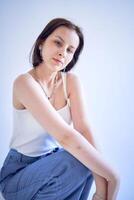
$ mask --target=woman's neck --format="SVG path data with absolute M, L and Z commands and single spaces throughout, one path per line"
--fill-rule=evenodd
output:
M 49 71 L 48 69 L 44 69 L 46 68 L 42 66 L 39 66 L 33 69 L 35 76 L 36 74 L 36 78 L 38 78 L 41 82 L 49 87 L 51 85 L 53 85 L 56 77 L 57 75 L 59 78 L 60 72 L 58 71 L 59 72 L 55 71 Z

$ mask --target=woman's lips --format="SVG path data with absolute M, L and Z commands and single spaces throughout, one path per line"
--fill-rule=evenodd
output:
M 55 62 L 63 64 L 63 62 L 57 59 L 53 58 L 53 59 Z

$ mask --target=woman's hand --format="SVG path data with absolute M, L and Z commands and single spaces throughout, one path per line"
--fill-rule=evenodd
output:
M 111 180 L 107 181 L 104 179 L 100 179 L 100 177 L 99 177 L 95 174 L 94 176 L 96 180 L 96 191 L 93 196 L 92 199 L 93 200 L 116 200 L 117 194 L 119 189 L 120 183 L 120 179 L 118 175 L 116 173 L 116 175 L 114 174 Z
M 102 197 L 104 198 L 102 199 L 106 199 L 107 197 L 108 183 L 106 179 L 102 177 L 97 174 L 93 173 L 95 183 L 96 189 L 96 191 L 94 195 L 97 194 Z M 98 198 L 94 196 L 94 200 L 96 198 Z
M 95 192 L 92 198 L 92 200 L 107 200 L 107 197 L 105 196 L 101 196 L 103 195 L 98 194 Z
M 120 184 L 120 177 L 116 174 L 112 180 L 108 181 L 108 189 L 107 200 L 116 200 L 117 194 L 119 190 Z

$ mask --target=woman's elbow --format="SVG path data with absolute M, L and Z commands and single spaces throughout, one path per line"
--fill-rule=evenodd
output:
M 116 173 L 114 177 L 114 180 L 116 185 L 120 185 L 120 178 L 119 174 Z
M 118 173 L 114 170 L 112 170 L 112 175 L 109 181 L 113 183 L 114 185 L 118 185 L 119 187 L 120 183 L 120 177 L 119 173 Z

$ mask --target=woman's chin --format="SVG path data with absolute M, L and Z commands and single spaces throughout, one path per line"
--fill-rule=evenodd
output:
M 52 68 L 54 71 L 58 71 L 62 69 L 62 67 L 58 65 L 53 65 Z

